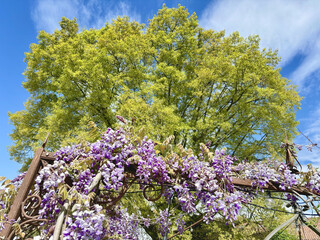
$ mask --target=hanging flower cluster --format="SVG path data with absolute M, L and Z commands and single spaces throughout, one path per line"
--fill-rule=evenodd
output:
M 212 152 L 203 144 L 199 155 L 190 150 L 185 150 L 181 145 L 172 146 L 169 139 L 162 143 L 156 143 L 146 137 L 138 137 L 129 130 L 121 128 L 116 130 L 108 129 L 97 142 L 81 144 L 62 148 L 56 152 L 54 163 L 46 166 L 38 173 L 33 191 L 39 193 L 42 199 L 38 217 L 47 221 L 41 225 L 43 236 L 50 234 L 54 231 L 58 231 L 57 220 L 63 213 L 64 220 L 59 233 L 63 235 L 65 239 L 139 239 L 139 227 L 157 224 L 163 237 L 168 232 L 170 228 L 174 227 L 182 234 L 185 223 L 181 214 L 173 222 L 170 209 L 158 209 L 158 217 L 154 219 L 143 216 L 129 214 L 127 210 L 119 205 L 119 201 L 133 183 L 137 183 L 147 200 L 157 200 L 162 195 L 170 204 L 173 198 L 179 203 L 179 208 L 186 214 L 202 214 L 205 222 L 213 221 L 217 214 L 224 217 L 227 221 L 232 223 L 237 217 L 242 206 L 250 201 L 253 197 L 234 187 L 232 179 L 236 177 L 252 180 L 252 187 L 260 191 L 271 182 L 278 184 L 283 191 L 299 185 L 320 193 L 320 172 L 315 172 L 307 178 L 303 175 L 293 174 L 285 164 L 273 161 L 257 162 L 240 162 L 235 158 L 226 154 L 224 150 Z M 7 221 L 8 206 L 12 203 L 8 200 L 9 190 L 0 190 L 0 230 L 4 227 L 3 223 Z M 6 189 L 11 186 L 12 191 L 16 191 L 25 175 L 22 174 L 12 181 L 5 184 Z M 152 190 L 160 196 L 148 197 L 148 190 Z

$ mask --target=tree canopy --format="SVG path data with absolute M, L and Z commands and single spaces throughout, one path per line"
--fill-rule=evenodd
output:
M 50 130 L 51 136 L 48 146 L 55 150 L 61 145 L 75 143 L 78 136 L 90 138 L 87 134 L 88 122 L 93 121 L 101 130 L 116 126 L 115 116 L 120 115 L 133 121 L 136 127 L 143 127 L 147 135 L 158 141 L 163 141 L 167 135 L 175 135 L 175 143 L 181 143 L 185 148 L 198 146 L 201 142 L 210 144 L 213 150 L 223 147 L 227 148 L 229 153 L 240 157 L 257 158 L 273 153 L 285 136 L 289 139 L 294 135 L 296 126 L 295 113 L 299 106 L 300 98 L 295 87 L 279 73 L 277 52 L 260 48 L 258 36 L 242 37 L 236 32 L 226 37 L 224 32 L 218 32 L 201 28 L 195 14 L 190 15 L 184 7 L 172 8 L 163 7 L 146 25 L 131 21 L 127 17 L 115 19 L 100 29 L 80 30 L 76 21 L 63 18 L 60 23 L 61 29 L 51 33 L 39 31 L 38 42 L 31 45 L 25 59 L 26 65 L 24 87 L 31 95 L 25 104 L 24 110 L 9 114 L 14 127 L 11 137 L 14 142 L 9 150 L 13 159 L 20 162 L 26 162 L 31 153 L 39 144 Z

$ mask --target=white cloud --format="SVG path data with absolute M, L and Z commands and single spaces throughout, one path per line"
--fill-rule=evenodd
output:
M 320 2 L 317 0 L 255 0 L 218 0 L 209 5 L 200 18 L 200 25 L 206 28 L 211 28 L 215 30 L 226 30 L 227 34 L 237 30 L 243 36 L 247 36 L 251 34 L 258 34 L 261 39 L 261 45 L 267 48 L 278 49 L 282 60 L 281 66 L 283 66 L 293 59 L 297 54 L 301 54 L 305 56 L 304 62 L 301 65 L 290 77 L 296 84 L 300 84 L 300 88 L 304 83 L 305 79 L 315 71 L 320 68 L 320 63 L 319 59 L 320 53 L 320 43 L 318 40 L 320 37 Z
M 62 16 L 70 17 L 71 18 L 75 17 L 76 10 L 75 3 L 77 2 L 70 0 L 71 1 L 57 0 L 59 1 L 54 0 L 50 0 L 40 1 L 41 0 L 37 1 L 36 6 L 32 13 L 32 18 L 36 25 L 37 30 L 45 30 L 51 32 L 52 32 L 59 27 L 59 20 L 60 22 Z
M 301 85 L 307 81 L 310 83 L 312 80 L 310 78 L 313 73 L 315 73 L 320 70 L 320 35 L 319 38 L 313 41 L 312 46 L 308 46 L 308 51 L 304 60 L 300 65 L 291 75 L 292 78 L 294 82 Z M 316 76 L 312 76 L 313 79 L 319 80 L 320 78 Z
M 32 18 L 36 26 L 36 30 L 45 30 L 52 33 L 54 30 L 59 29 L 59 22 L 63 16 L 64 16 L 70 19 L 76 18 L 80 28 L 101 28 L 106 22 L 116 18 L 118 16 L 129 16 L 130 20 L 141 21 L 141 17 L 132 9 L 130 5 L 125 2 L 119 1 L 113 1 L 91 0 L 87 1 L 83 0 L 37 0 L 33 11 L 32 12 Z

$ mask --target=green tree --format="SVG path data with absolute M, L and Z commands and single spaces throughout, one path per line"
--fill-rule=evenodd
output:
M 76 21 L 63 18 L 60 24 L 61 29 L 51 34 L 44 31 L 39 32 L 37 44 L 32 44 L 25 60 L 27 67 L 24 73 L 26 80 L 23 85 L 31 95 L 22 111 L 8 114 L 14 127 L 11 137 L 14 142 L 9 150 L 13 159 L 20 162 L 28 162 L 29 152 L 39 145 L 50 130 L 51 134 L 48 146 L 55 150 L 61 145 L 73 143 L 80 137 L 91 138 L 86 134 L 89 120 L 95 122 L 99 128 L 115 127 L 115 115 L 120 115 L 128 119 L 132 119 L 137 127 L 143 127 L 149 136 L 161 141 L 169 135 L 175 135 L 175 142 L 187 147 L 198 147 L 199 143 L 211 141 L 212 149 L 227 147 L 230 153 L 240 157 L 253 158 L 260 158 L 275 152 L 284 136 L 290 139 L 296 132 L 295 112 L 299 107 L 300 98 L 295 88 L 289 81 L 281 76 L 277 67 L 279 60 L 277 53 L 270 50 L 260 49 L 258 36 L 242 37 L 236 32 L 228 36 L 221 32 L 200 28 L 195 14 L 190 15 L 184 7 L 168 9 L 165 4 L 146 26 L 135 22 L 130 22 L 128 18 L 118 18 L 101 29 L 92 29 L 79 31 Z

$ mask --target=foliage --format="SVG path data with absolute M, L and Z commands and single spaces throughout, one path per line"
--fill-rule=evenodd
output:
M 4 223 L 10 220 L 8 218 L 8 213 L 15 197 L 18 189 L 20 186 L 25 175 L 25 173 L 22 173 L 12 181 L 10 180 L 0 176 L 0 184 L 1 182 L 0 189 L 0 232 L 3 227 L 4 229 Z
M 60 23 L 61 29 L 51 34 L 44 31 L 39 31 L 38 42 L 31 45 L 25 59 L 27 67 L 24 73 L 26 80 L 23 85 L 31 95 L 22 111 L 8 114 L 14 127 L 11 137 L 14 143 L 9 149 L 12 159 L 21 162 L 26 162 L 33 151 L 50 131 L 50 141 L 47 146 L 52 150 L 64 145 L 76 143 L 79 136 L 91 141 L 96 139 L 86 135 L 88 122 L 93 120 L 101 130 L 116 126 L 115 116 L 120 115 L 132 120 L 137 127 L 144 127 L 147 135 L 158 141 L 163 141 L 167 135 L 175 135 L 175 143 L 180 143 L 186 148 L 191 147 L 197 150 L 200 142 L 210 142 L 213 150 L 226 147 L 231 154 L 249 159 L 262 158 L 270 153 L 274 153 L 285 135 L 289 140 L 295 133 L 295 112 L 299 106 L 300 99 L 293 85 L 279 74 L 277 53 L 270 50 L 260 49 L 258 36 L 242 37 L 236 32 L 228 36 L 221 32 L 200 28 L 195 14 L 189 15 L 188 11 L 182 6 L 170 9 L 165 6 L 145 26 L 136 22 L 130 22 L 128 18 L 118 18 L 101 29 L 92 29 L 79 31 L 76 21 L 63 18 Z
M 291 216 L 285 213 L 271 211 L 261 208 L 255 206 L 245 205 L 242 210 L 236 222 L 234 222 L 235 226 L 228 224 L 227 225 L 223 219 L 216 219 L 211 223 L 198 225 L 193 228 L 193 239 L 201 239 L 234 240 L 246 240 L 244 239 L 257 240 L 264 239 L 272 230 L 290 218 Z M 278 233 L 271 239 L 282 239 L 293 240 L 297 239 L 294 231 L 285 230 Z M 265 204 L 265 200 L 267 196 L 262 195 L 256 198 L 251 202 L 259 206 L 267 208 Z M 283 200 L 275 199 L 273 208 L 279 210 L 285 210 Z
M 56 160 L 42 169 L 36 179 L 36 184 L 30 193 L 39 192 L 42 198 L 39 218 L 48 220 L 41 227 L 42 238 L 48 235 L 52 226 L 57 224 L 57 218 L 63 211 L 66 215 L 62 231 L 65 239 L 138 239 L 139 235 L 138 229 L 142 227 L 157 229 L 157 239 L 166 235 L 171 236 L 176 233 L 184 234 L 182 238 L 189 239 L 197 233 L 196 228 L 183 233 L 184 227 L 189 225 L 191 216 L 192 221 L 200 218 L 205 223 L 218 222 L 207 227 L 215 232 L 197 232 L 207 237 L 216 232 L 220 239 L 242 239 L 250 234 L 253 225 L 241 233 L 241 228 L 250 217 L 242 218 L 241 213 L 242 206 L 251 202 L 255 195 L 237 188 L 232 184 L 232 178 L 237 177 L 251 179 L 256 192 L 262 192 L 264 187 L 271 182 L 286 191 L 296 187 L 303 187 L 310 191 L 319 192 L 320 175 L 319 170 L 315 169 L 305 174 L 294 174 L 289 171 L 287 165 L 274 161 L 266 161 L 257 163 L 243 162 L 226 154 L 224 150 L 212 152 L 202 143 L 199 153 L 183 148 L 181 144 L 173 145 L 173 136 L 168 138 L 162 143 L 156 143 L 142 134 L 127 126 L 116 130 L 109 129 L 102 135 L 100 140 L 92 143 L 86 142 L 76 145 L 62 148 L 56 152 Z M 136 186 L 133 190 L 140 190 L 153 213 L 149 216 L 141 209 L 132 206 L 130 210 L 125 209 L 117 197 L 131 186 Z M 0 204 L 5 211 L 0 211 L 1 229 L 4 221 L 10 221 L 6 218 L 12 199 L 10 189 L 15 190 L 22 180 L 23 174 L 11 182 L 7 180 L 4 184 L 7 190 L 0 192 Z M 158 199 L 164 191 L 159 205 L 155 208 L 152 201 Z M 288 195 L 288 200 L 294 205 L 297 199 L 292 195 Z M 223 228 L 219 221 L 228 222 L 229 226 Z M 231 230 L 230 226 L 238 226 L 238 230 Z M 264 219 L 256 219 L 258 225 Z M 257 216 L 268 217 L 266 213 Z M 14 225 L 19 229 L 19 221 Z M 129 197 L 123 201 L 130 201 Z M 252 210 L 247 210 L 246 215 Z M 224 229 L 230 230 L 225 233 Z

